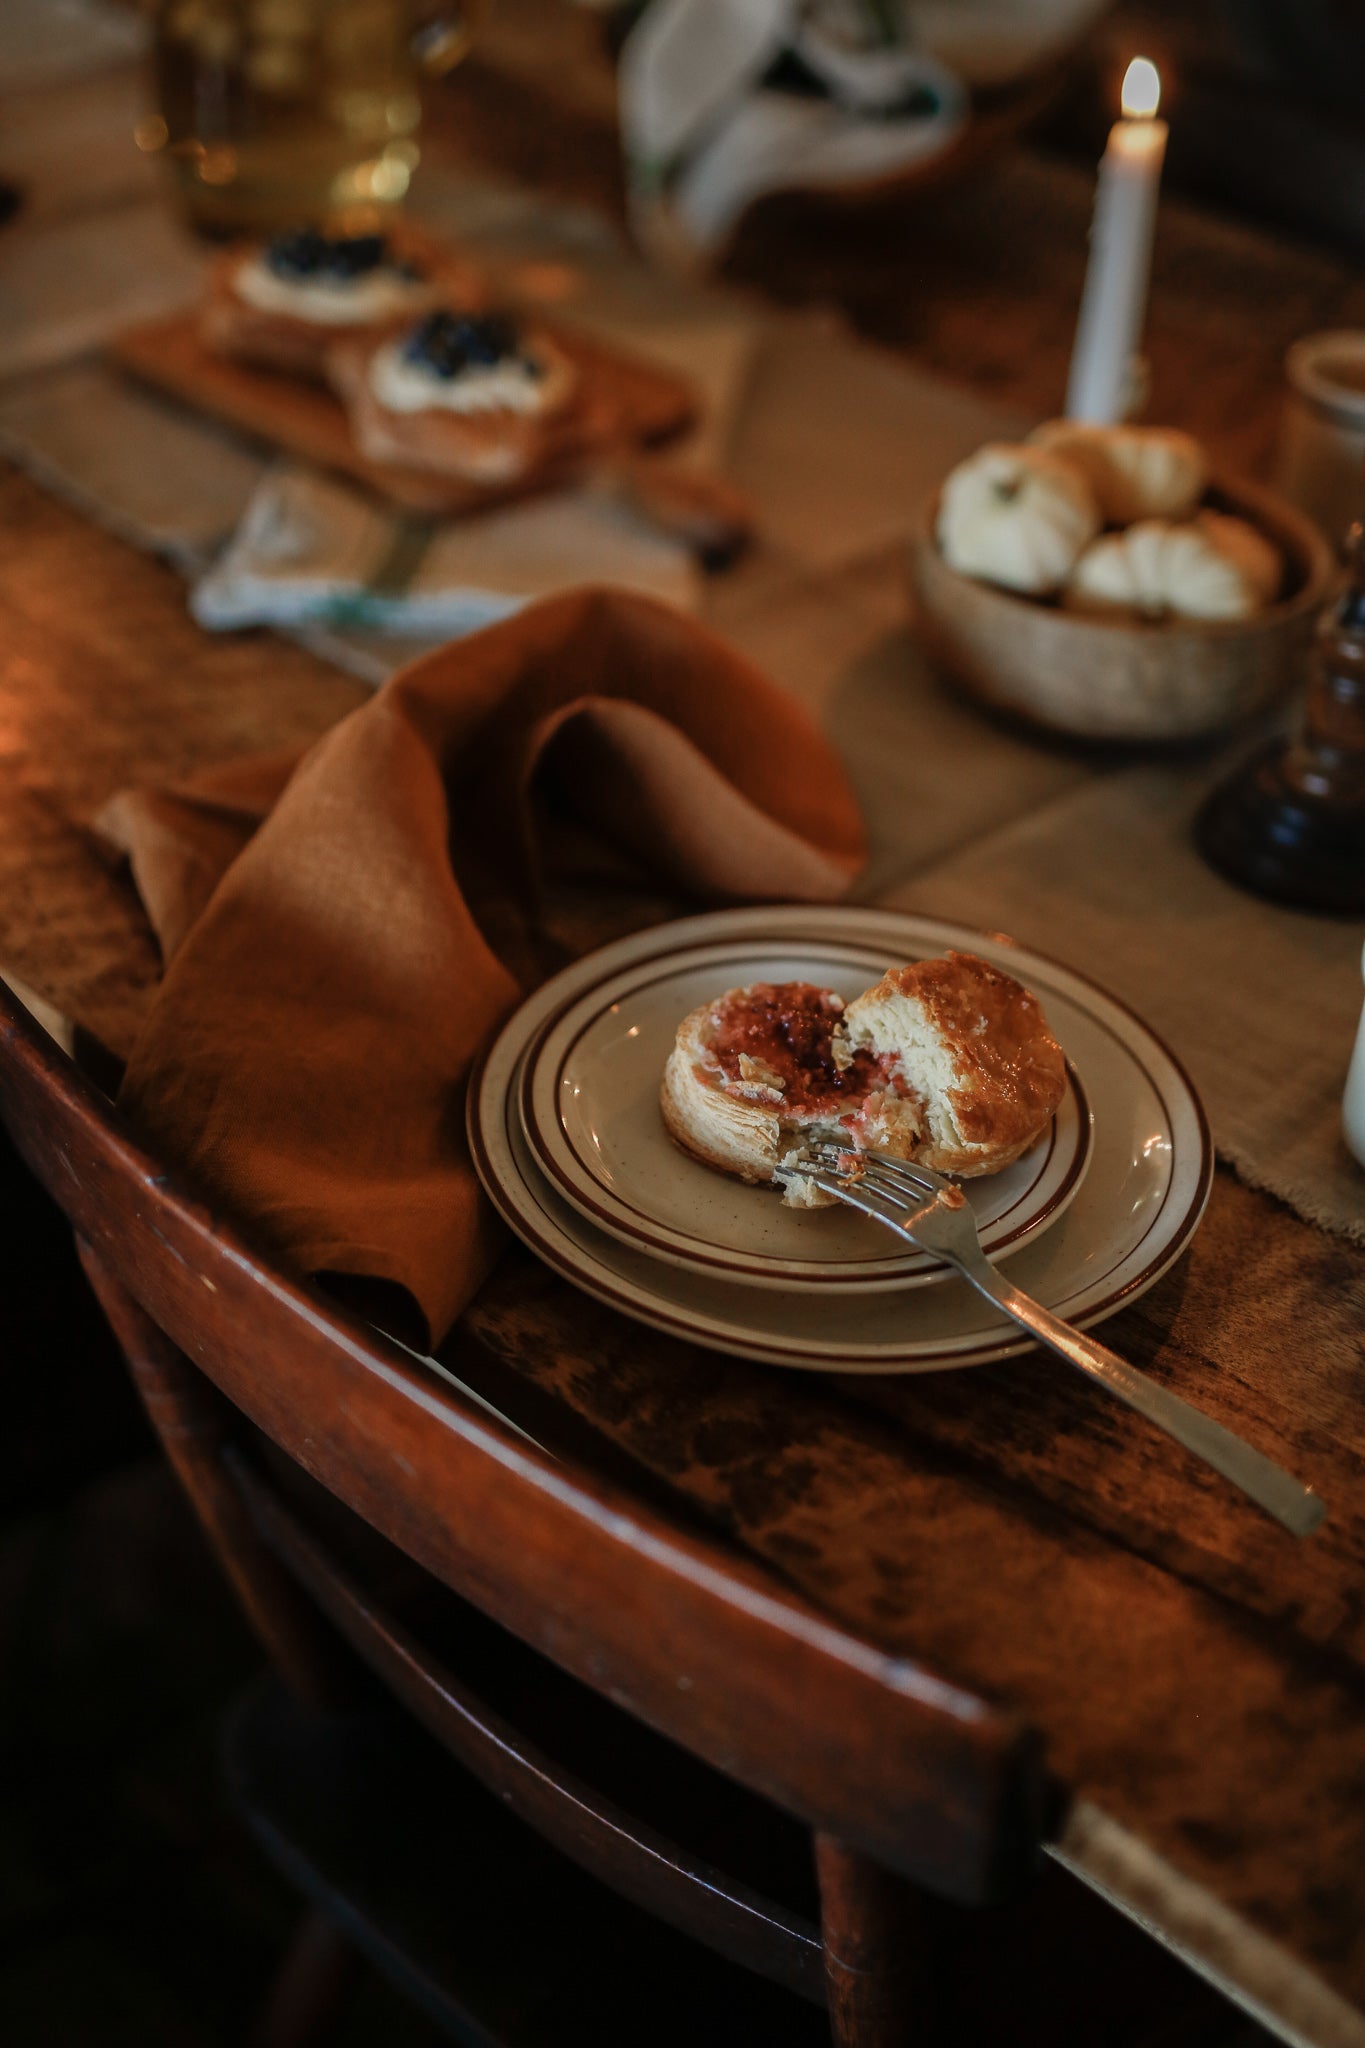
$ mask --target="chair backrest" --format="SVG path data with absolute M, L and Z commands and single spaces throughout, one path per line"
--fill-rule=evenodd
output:
M 699 1539 L 624 1490 L 538 1453 L 431 1377 L 419 1362 L 309 1286 L 291 1278 L 143 1148 L 107 1099 L 0 985 L 0 1113 L 20 1154 L 68 1216 L 125 1351 L 151 1402 L 222 1398 L 326 1489 L 423 1569 L 567 1672 L 700 1758 L 828 1836 L 947 1897 L 969 1904 L 997 1898 L 1034 1855 L 1049 1794 L 1035 1741 L 1011 1715 L 842 1630 L 721 1544 Z M 255 1578 L 250 1544 L 265 1545 L 418 1712 L 447 1737 L 468 1716 L 454 1689 L 435 1677 L 259 1474 L 232 1460 L 220 1419 L 202 1428 L 199 1508 L 221 1548 L 243 1535 L 235 1578 L 269 1645 L 288 1668 L 291 1631 Z M 529 1790 L 522 1810 L 555 1831 Z

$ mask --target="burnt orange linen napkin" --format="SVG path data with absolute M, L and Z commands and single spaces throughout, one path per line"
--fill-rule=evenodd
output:
M 475 1055 L 536 974 L 536 940 L 559 863 L 596 849 L 598 869 L 629 868 L 697 902 L 839 896 L 863 860 L 862 823 L 839 762 L 802 709 L 716 637 L 681 615 L 627 594 L 586 590 L 549 600 L 413 663 L 303 755 L 234 763 L 172 790 L 123 792 L 101 822 L 126 853 L 169 962 L 127 1069 L 121 1101 L 154 1144 L 265 1234 L 297 1269 L 395 1283 L 411 1294 L 436 1342 L 487 1271 L 493 1238 L 464 1141 L 464 1085 Z

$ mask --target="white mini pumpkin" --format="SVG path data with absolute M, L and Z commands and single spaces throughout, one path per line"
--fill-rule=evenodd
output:
M 1279 597 L 1284 577 L 1284 560 L 1278 547 L 1247 520 L 1204 508 L 1198 515 L 1196 522 L 1222 552 L 1236 563 L 1258 598 L 1258 609 L 1273 602 Z
M 1057 419 L 1035 429 L 1030 441 L 1075 466 L 1084 475 L 1098 501 L 1106 524 L 1125 526 L 1145 518 L 1185 519 L 1194 512 L 1210 480 L 1208 459 L 1199 441 L 1177 429 L 1128 425 L 1102 426 Z
M 936 537 L 945 560 L 960 573 L 1027 594 L 1044 595 L 1061 589 L 1083 549 L 1101 529 L 1101 514 L 1090 487 L 1074 468 L 1042 449 L 996 443 L 987 445 L 951 471 L 941 490 Z
M 1245 521 L 1214 513 L 1201 513 L 1194 521 L 1176 524 L 1162 520 L 1139 521 L 1123 532 L 1098 538 L 1079 558 L 1063 598 L 1067 606 L 1078 610 L 1132 612 L 1156 619 L 1172 616 L 1211 621 L 1244 619 L 1258 611 L 1278 593 L 1283 567 L 1275 547 Z

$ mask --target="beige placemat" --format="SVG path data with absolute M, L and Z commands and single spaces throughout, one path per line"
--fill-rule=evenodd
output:
M 104 344 L 122 329 L 154 319 L 195 298 L 202 288 L 207 258 L 172 220 L 159 198 L 100 211 L 45 220 L 39 207 L 27 219 L 22 212 L 0 239 L 0 377 L 61 363 Z
M 0 382 L 0 450 L 49 489 L 137 547 L 166 555 L 186 568 L 200 568 L 229 537 L 269 465 L 269 455 L 231 431 L 144 388 L 96 358 L 85 357 Z
M 128 61 L 116 69 L 78 75 L 20 92 L 12 87 L 12 51 L 5 50 L 13 9 L 33 9 L 34 0 L 4 0 L 0 7 L 0 81 L 6 94 L 0 124 L 0 177 L 22 189 L 21 222 L 31 225 L 40 220 L 106 211 L 113 206 L 155 196 L 159 170 L 153 158 L 133 145 L 134 128 L 148 110 L 152 91 L 150 67 Z M 37 0 L 41 10 L 51 16 L 59 11 L 54 0 Z M 135 25 L 146 31 L 145 16 Z
M 889 904 L 1002 929 L 1101 982 L 1151 1023 L 1187 1065 L 1208 1109 L 1218 1150 L 1251 1185 L 1268 1190 L 1317 1224 L 1365 1242 L 1365 1174 L 1345 1148 L 1340 1129 L 1341 1098 L 1362 1003 L 1361 950 L 1365 924 L 1276 908 L 1241 893 L 1212 872 L 1195 853 L 1189 827 L 1211 775 L 1205 768 L 1147 766 L 1106 774 L 923 870 L 884 897 Z

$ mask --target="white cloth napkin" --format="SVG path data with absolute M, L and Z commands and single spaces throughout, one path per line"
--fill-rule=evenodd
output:
M 653 0 L 623 46 L 620 71 L 621 121 L 638 232 L 658 253 L 681 258 L 714 255 L 751 200 L 784 187 L 839 187 L 887 176 L 940 155 L 968 119 L 969 86 L 1002 84 L 1047 60 L 1108 4 L 1108 0 Z
M 529 601 L 587 582 L 611 583 L 690 611 L 697 604 L 700 577 L 689 554 L 603 490 L 581 487 L 449 524 L 402 517 L 340 482 L 288 465 L 270 471 L 257 487 L 228 546 L 192 590 L 191 609 L 201 625 L 218 630 L 252 625 L 358 627 L 411 636 L 453 637 L 494 623 Z

